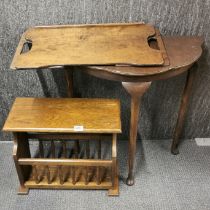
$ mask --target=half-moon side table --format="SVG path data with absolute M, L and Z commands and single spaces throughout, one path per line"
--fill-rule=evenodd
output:
M 134 185 L 134 168 L 136 148 L 136 143 L 138 119 L 141 100 L 142 96 L 147 90 L 150 86 L 152 81 L 165 79 L 176 76 L 186 71 L 188 71 L 184 89 L 182 95 L 176 126 L 174 131 L 172 144 L 171 151 L 174 155 L 179 153 L 178 149 L 179 139 L 183 126 L 188 104 L 193 82 L 195 75 L 196 71 L 196 67 L 191 68 L 196 62 L 200 57 L 202 53 L 202 49 L 203 39 L 200 37 L 184 37 L 163 37 L 163 39 L 168 57 L 170 62 L 170 66 L 156 67 L 138 67 L 106 66 L 94 66 L 82 67 L 83 71 L 91 75 L 101 78 L 109 80 L 120 81 L 125 89 L 131 96 L 131 106 L 130 129 L 128 163 L 129 168 L 127 182 L 126 180 L 127 185 Z M 67 79 L 70 88 L 72 86 L 71 83 L 72 80 L 70 71 L 69 70 L 70 75 Z

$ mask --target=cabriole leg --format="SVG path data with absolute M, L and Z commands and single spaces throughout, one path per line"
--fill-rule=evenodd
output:
M 128 177 L 126 181 L 126 184 L 130 186 L 134 184 L 134 167 L 136 150 L 136 146 L 137 130 L 138 124 L 139 114 L 141 99 L 144 94 L 150 86 L 151 84 L 151 82 L 134 83 L 126 82 L 122 82 L 122 84 L 123 86 L 130 95 L 131 97 L 131 108 L 130 127 L 130 136 L 129 143 L 128 162 Z

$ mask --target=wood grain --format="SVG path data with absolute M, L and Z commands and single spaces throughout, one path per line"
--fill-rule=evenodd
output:
M 118 100 L 112 99 L 73 99 L 39 98 L 17 98 L 14 103 L 10 113 L 6 122 L 3 129 L 5 131 L 15 131 L 22 132 L 20 131 L 31 132 L 52 132 L 57 133 L 61 132 L 70 133 L 75 133 L 74 126 L 83 126 L 84 131 L 79 131 L 79 133 L 117 133 L 121 132 L 120 109 L 120 104 Z
M 164 51 L 164 46 L 160 43 L 161 50 L 155 50 L 149 46 L 148 41 L 152 37 L 161 41 L 161 37 L 158 33 L 155 37 L 156 32 L 153 26 L 136 22 L 135 24 L 98 24 L 75 25 L 53 26 L 49 26 L 35 27 L 27 30 L 23 35 L 17 48 L 11 67 L 13 69 L 18 69 L 37 68 L 63 66 L 74 65 L 113 65 L 117 64 L 124 65 L 135 65 L 139 66 L 152 65 L 164 65 L 164 59 L 166 55 L 161 52 Z M 23 51 L 25 44 L 33 45 L 29 51 Z
M 141 81 L 148 81 L 159 80 L 169 78 L 177 75 L 188 69 L 195 62 L 199 59 L 202 53 L 202 45 L 204 41 L 202 37 L 196 36 L 176 36 L 172 37 L 163 37 L 164 46 L 165 46 L 168 58 L 170 61 L 170 65 L 166 66 L 158 67 L 150 67 L 116 66 L 90 66 L 82 67 L 83 70 L 95 76 L 111 80 L 136 82 Z
M 60 165 L 69 166 L 110 166 L 112 165 L 112 161 L 110 160 L 85 159 L 70 159 L 58 158 L 60 159 L 52 158 L 19 158 L 18 163 L 21 165 L 43 165 L 56 166 Z

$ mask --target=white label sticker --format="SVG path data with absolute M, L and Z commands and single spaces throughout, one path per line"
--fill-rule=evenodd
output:
M 75 126 L 74 127 L 74 131 L 83 131 L 84 129 L 85 128 L 81 125 L 77 125 Z

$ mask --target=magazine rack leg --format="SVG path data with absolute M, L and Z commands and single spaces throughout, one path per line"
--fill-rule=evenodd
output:
M 29 158 L 31 157 L 30 152 L 28 139 L 26 134 L 24 133 L 13 133 L 14 135 L 14 142 L 13 153 L 13 157 L 19 180 L 20 184 L 19 191 L 18 189 L 18 194 L 28 194 L 28 189 L 24 184 L 25 182 L 28 178 L 30 174 L 31 170 L 31 166 L 20 166 L 18 163 L 18 159 L 21 158 Z
M 109 189 L 108 195 L 111 196 L 118 196 L 119 194 L 119 187 L 118 172 L 117 155 L 117 134 L 113 134 L 112 139 L 112 187 L 113 188 Z

